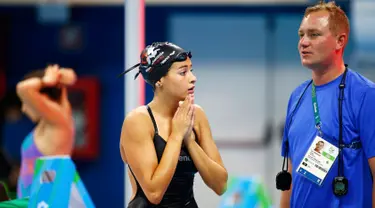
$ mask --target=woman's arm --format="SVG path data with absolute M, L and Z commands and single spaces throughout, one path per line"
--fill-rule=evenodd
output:
M 60 77 L 59 83 L 64 86 L 70 86 L 74 84 L 77 80 L 77 76 L 73 70 L 71 69 L 65 68 L 59 69 Z M 62 87 L 61 103 L 62 107 L 66 110 L 66 114 L 69 115 L 73 114 L 72 113 L 72 111 L 69 99 L 68 98 L 68 94 L 67 89 L 66 87 Z
M 56 85 L 59 79 L 58 66 L 51 66 L 46 69 L 46 76 L 41 79 L 39 78 L 32 78 L 22 81 L 17 84 L 17 93 L 20 98 L 22 102 L 30 108 L 41 117 L 46 120 L 46 121 L 55 125 L 66 125 L 69 121 L 65 115 L 64 111 L 61 111 L 61 107 L 56 102 L 52 101 L 45 95 L 40 92 L 41 88 L 47 85 L 47 86 Z
M 165 193 L 175 172 L 178 160 L 180 154 L 183 137 L 191 121 L 191 111 L 190 104 L 185 102 L 175 115 L 174 122 L 174 127 L 169 137 L 168 137 L 166 146 L 159 164 L 153 142 L 153 126 L 150 122 L 150 119 L 146 110 L 141 108 L 139 108 L 129 114 L 126 118 L 123 124 L 121 136 L 121 144 L 122 152 L 125 156 L 130 167 L 146 196 L 151 203 L 155 204 L 159 204 Z M 149 124 L 147 129 L 147 123 Z
M 59 83 L 63 85 L 68 86 L 73 85 L 77 80 L 77 76 L 73 69 L 67 68 L 61 68 L 59 71 L 61 77 L 60 78 Z
M 184 142 L 185 143 L 194 162 L 203 180 L 207 186 L 214 190 L 216 194 L 221 195 L 226 191 L 227 180 L 228 178 L 228 174 L 225 168 L 219 152 L 213 139 L 212 136 L 208 120 L 202 108 L 196 105 L 195 106 L 195 113 L 197 125 L 197 131 L 199 139 L 199 144 L 196 143 L 194 137 L 192 137 Z

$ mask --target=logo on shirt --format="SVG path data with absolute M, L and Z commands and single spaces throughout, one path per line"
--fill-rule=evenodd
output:
M 179 156 L 179 161 L 186 162 L 187 161 L 191 161 L 191 158 L 188 156 Z

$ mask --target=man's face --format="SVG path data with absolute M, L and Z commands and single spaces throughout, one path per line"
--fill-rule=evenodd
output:
M 316 149 L 322 150 L 324 147 L 324 143 L 322 142 L 318 142 L 316 147 L 318 148 Z
M 319 11 L 317 12 L 311 12 L 308 16 L 304 17 L 302 21 L 298 32 L 300 38 L 298 46 L 299 51 L 302 64 L 304 66 L 311 69 L 318 68 L 322 66 L 330 64 L 334 59 L 337 48 L 337 44 L 336 37 L 330 30 L 329 17 L 329 13 L 325 11 Z

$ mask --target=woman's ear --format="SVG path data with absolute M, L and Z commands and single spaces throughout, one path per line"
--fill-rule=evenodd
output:
M 163 76 L 160 80 L 155 83 L 155 87 L 159 88 L 163 86 L 164 78 Z
M 155 83 L 155 86 L 158 88 L 162 87 L 162 85 L 161 81 L 159 81 Z

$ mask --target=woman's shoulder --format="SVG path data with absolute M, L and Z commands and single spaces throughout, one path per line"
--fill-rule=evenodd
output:
M 123 124 L 124 127 L 132 127 L 132 129 L 137 126 L 142 126 L 143 128 L 148 125 L 148 124 L 150 120 L 149 115 L 147 110 L 147 106 L 143 105 L 145 106 L 140 106 L 132 110 L 128 113 L 126 115 Z M 152 123 L 151 126 L 152 128 Z
M 136 120 L 143 119 L 149 116 L 148 115 L 147 106 L 145 105 L 141 105 L 143 106 L 140 106 L 132 110 L 126 114 L 125 119 L 126 120 Z
M 207 117 L 205 112 L 203 108 L 199 105 L 198 104 L 194 104 L 195 110 L 195 120 L 198 122 L 202 120 L 203 118 L 203 120 L 207 120 Z

